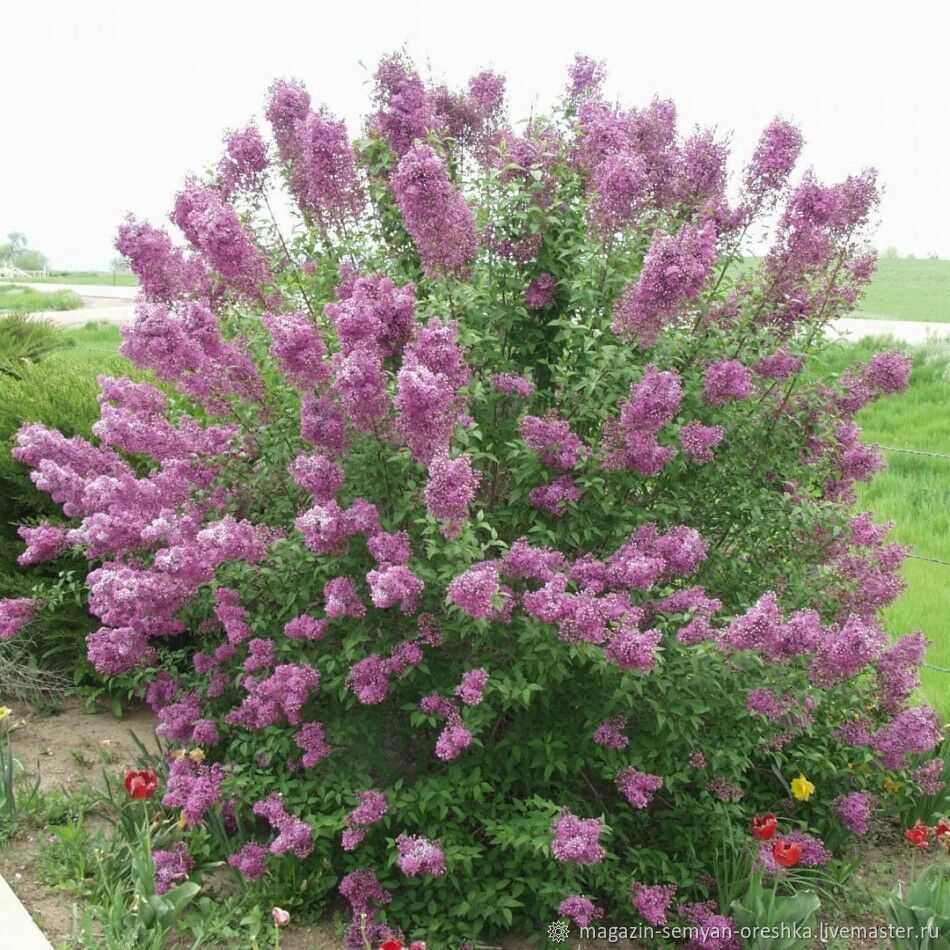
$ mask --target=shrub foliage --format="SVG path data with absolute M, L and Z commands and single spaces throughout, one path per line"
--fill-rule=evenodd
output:
M 939 761 L 920 763 L 940 737 L 930 709 L 908 705 L 925 645 L 918 633 L 890 645 L 874 618 L 899 593 L 902 549 L 853 505 L 853 486 L 883 464 L 852 419 L 866 402 L 904 389 L 908 362 L 886 353 L 830 382 L 810 383 L 804 371 L 828 321 L 849 311 L 875 267 L 864 238 L 878 198 L 872 170 L 826 186 L 810 172 L 790 183 L 802 140 L 795 126 L 776 118 L 737 178 L 729 178 L 727 145 L 708 129 L 678 135 L 672 102 L 619 109 L 603 96 L 601 65 L 578 57 L 558 106 L 515 131 L 504 114 L 504 79 L 486 71 L 458 92 L 428 83 L 398 54 L 377 69 L 373 111 L 357 141 L 295 81 L 275 82 L 266 102 L 272 145 L 253 124 L 229 135 L 215 173 L 185 182 L 170 217 L 188 243 L 130 217 L 116 242 L 142 283 L 137 316 L 122 351 L 167 387 L 103 376 L 92 441 L 33 424 L 20 430 L 15 454 L 68 519 L 22 530 L 28 565 L 80 548 L 94 564 L 82 596 L 102 626 L 88 638 L 89 659 L 108 677 L 146 679 L 160 734 L 174 747 L 163 803 L 182 810 L 193 847 L 227 862 L 283 906 L 345 898 L 353 912 L 350 946 L 400 928 L 443 946 L 569 915 L 578 923 L 634 907 L 647 918 L 710 919 L 723 843 L 758 810 L 775 810 L 817 865 L 846 829 L 860 834 L 889 786 L 933 783 Z M 10 637 L 48 607 L 41 595 L 2 603 L 0 632 Z M 755 269 L 742 258 L 747 235 L 772 222 L 771 249 Z

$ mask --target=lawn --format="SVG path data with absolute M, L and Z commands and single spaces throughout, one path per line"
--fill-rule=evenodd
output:
M 109 285 L 116 286 L 137 286 L 138 280 L 133 274 L 129 273 L 106 271 L 55 271 L 44 277 L 30 277 L 29 283 L 72 284 Z
M 860 504 L 874 511 L 879 519 L 894 522 L 894 539 L 912 546 L 914 556 L 905 561 L 904 574 L 909 589 L 883 614 L 886 629 L 894 636 L 920 628 L 932 643 L 927 657 L 930 664 L 950 670 L 950 416 L 945 409 L 950 403 L 950 346 L 933 344 L 927 347 L 905 348 L 914 357 L 909 391 L 901 396 L 885 398 L 867 407 L 857 416 L 867 442 L 880 443 L 889 467 L 860 491 Z M 869 338 L 855 345 L 829 347 L 824 357 L 829 369 L 837 372 L 858 359 L 866 359 L 877 350 L 894 347 L 893 341 Z M 922 673 L 926 699 L 938 709 L 944 722 L 950 720 L 950 673 L 926 667 Z M 911 454 L 908 450 L 931 453 L 944 457 Z
M 860 305 L 861 316 L 920 321 L 950 322 L 950 261 L 936 259 L 882 258 L 879 262 L 878 270 Z
M 25 314 L 41 311 L 61 311 L 77 309 L 83 305 L 80 297 L 72 291 L 62 290 L 46 293 L 16 284 L 0 283 L 0 316 L 11 314 Z

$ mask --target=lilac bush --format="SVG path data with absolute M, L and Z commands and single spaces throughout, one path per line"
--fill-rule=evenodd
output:
M 503 78 L 482 72 L 461 92 L 425 82 L 406 58 L 392 55 L 377 68 L 373 110 L 357 140 L 296 81 L 276 81 L 265 104 L 273 145 L 253 125 L 229 134 L 216 172 L 186 182 L 170 216 L 187 243 L 132 217 L 121 225 L 117 244 L 141 280 L 136 323 L 124 331 L 123 353 L 154 382 L 102 377 L 96 439 L 66 438 L 38 423 L 22 429 L 14 455 L 63 509 L 61 522 L 23 528 L 26 565 L 79 548 L 92 566 L 80 595 L 102 626 L 88 638 L 88 656 L 103 676 L 141 687 L 169 747 L 202 754 L 173 758 L 163 798 L 207 848 L 280 906 L 344 900 L 354 914 L 349 944 L 399 928 L 443 946 L 568 915 L 577 922 L 636 911 L 649 920 L 682 919 L 718 919 L 709 872 L 728 825 L 781 806 L 800 835 L 863 831 L 889 780 L 912 784 L 941 734 L 932 710 L 911 704 L 925 643 L 917 633 L 890 645 L 876 614 L 900 592 L 903 549 L 854 505 L 855 487 L 883 465 L 853 420 L 864 404 L 905 388 L 909 361 L 892 352 L 830 380 L 819 372 L 824 325 L 851 308 L 874 269 L 865 238 L 878 201 L 872 170 L 826 186 L 810 172 L 793 182 L 802 135 L 782 118 L 769 125 L 740 176 L 730 178 L 728 145 L 710 129 L 681 136 L 670 101 L 623 109 L 604 98 L 602 65 L 580 56 L 553 111 L 515 128 L 505 115 Z M 0 637 L 9 638 L 58 601 L 38 596 L 0 604 Z M 747 233 L 773 222 L 771 247 L 756 268 L 742 258 Z M 787 780 L 806 772 L 819 790 L 813 801 L 789 800 Z

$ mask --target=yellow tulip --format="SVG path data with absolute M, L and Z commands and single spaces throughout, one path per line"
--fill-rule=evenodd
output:
M 800 801 L 808 801 L 813 794 L 815 793 L 816 789 L 815 785 L 802 774 L 791 781 L 791 792 L 794 798 Z

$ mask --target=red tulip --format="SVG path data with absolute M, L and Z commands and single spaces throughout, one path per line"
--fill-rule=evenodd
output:
M 912 827 L 906 830 L 905 835 L 907 841 L 914 847 L 921 850 L 929 847 L 929 828 L 918 820 Z
M 751 827 L 753 835 L 758 839 L 762 841 L 768 841 L 773 837 L 777 828 L 777 821 L 774 813 L 767 813 L 766 815 L 753 817 Z
M 147 768 L 147 770 L 131 771 L 127 773 L 124 784 L 127 792 L 132 798 L 138 800 L 151 798 L 158 786 L 158 780 L 155 771 Z
M 950 823 L 945 819 L 939 819 L 935 828 L 935 838 L 940 839 L 946 835 L 950 835 Z
M 405 946 L 397 938 L 390 937 L 381 945 L 380 950 L 406 950 Z
M 781 839 L 773 844 L 772 853 L 773 857 L 777 864 L 784 868 L 790 868 L 796 866 L 801 858 L 802 850 L 802 844 L 799 842 L 793 842 Z

